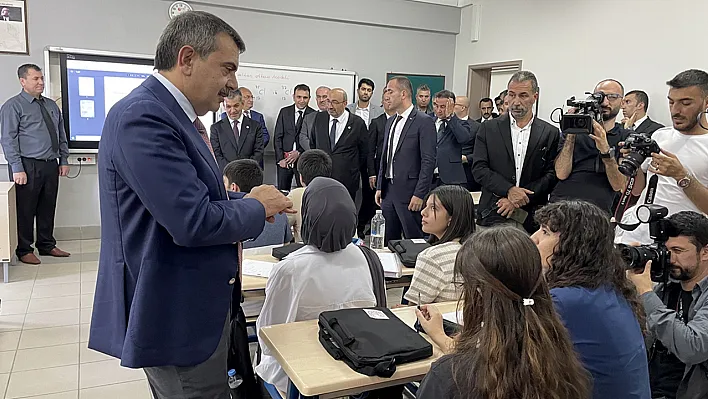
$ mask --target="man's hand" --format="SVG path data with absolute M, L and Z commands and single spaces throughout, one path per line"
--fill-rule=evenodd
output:
M 381 206 L 382 194 L 381 190 L 377 190 L 375 194 L 375 202 L 380 208 Z
M 278 165 L 282 168 L 287 168 L 288 166 L 288 164 L 287 159 L 284 159 L 280 161 L 279 160 Z
M 597 122 L 598 121 L 593 120 L 593 134 L 588 135 L 595 141 L 596 147 L 600 153 L 607 153 L 611 150 L 607 139 L 607 135 L 605 130 L 603 126 Z
M 423 199 L 419 198 L 415 196 L 412 196 L 409 205 L 408 209 L 414 212 L 418 212 L 422 209 L 423 205 Z
M 528 194 L 534 194 L 534 192 L 526 189 L 515 186 L 508 190 L 507 196 L 508 200 L 518 207 L 526 206 L 529 202 Z
M 681 163 L 676 155 L 662 149 L 660 154 L 655 153 L 651 154 L 652 158 L 652 162 L 650 163 L 649 170 L 654 173 L 659 175 L 673 178 L 677 180 L 677 181 L 687 176 L 688 173 Z
M 244 196 L 244 198 L 253 198 L 259 201 L 264 206 L 266 215 L 266 220 L 271 223 L 274 222 L 274 215 L 281 213 L 289 213 L 293 214 L 298 212 L 292 209 L 293 205 L 292 201 L 272 185 L 262 185 L 252 189 L 250 193 Z
M 626 272 L 628 277 L 636 287 L 638 295 L 642 295 L 653 290 L 653 284 L 651 280 L 651 267 L 652 261 L 648 261 L 645 266 L 644 270 L 629 270 Z
M 629 129 L 632 128 L 638 119 L 638 114 L 636 111 L 631 117 L 627 118 L 625 118 L 622 122 L 625 129 Z
M 13 179 L 16 185 L 23 185 L 27 184 L 27 176 L 25 172 L 16 172 L 18 173 L 13 173 Z
M 505 198 L 501 198 L 497 203 L 498 209 L 497 213 L 504 217 L 508 217 L 514 210 L 518 208 L 518 207 L 513 204 L 509 199 Z
M 288 161 L 288 163 L 289 165 L 294 164 L 297 160 L 300 154 L 298 151 L 294 150 L 290 152 L 289 152 L 286 158 Z
M 448 98 L 447 100 L 446 111 L 446 115 L 445 119 L 448 119 L 453 115 L 454 111 L 455 102 L 452 98 Z
M 370 176 L 369 179 L 369 184 L 371 189 L 374 190 L 376 189 L 377 176 Z
M 60 166 L 59 167 L 59 176 L 64 177 L 64 176 L 68 176 L 70 170 L 70 166 L 68 165 L 62 165 Z

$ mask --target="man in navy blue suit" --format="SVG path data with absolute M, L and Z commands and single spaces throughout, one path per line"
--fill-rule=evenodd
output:
M 400 239 L 402 235 L 409 239 L 423 237 L 420 212 L 423 206 L 423 200 L 430 190 L 436 162 L 436 136 L 435 125 L 432 118 L 414 107 L 412 103 L 412 86 L 407 77 L 393 77 L 388 83 L 385 89 L 386 100 L 391 102 L 390 107 L 397 112 L 387 122 L 381 162 L 377 180 L 376 203 L 381 207 L 386 223 L 385 240 Z
M 466 186 L 467 178 L 462 162 L 463 148 L 470 141 L 471 135 L 468 121 L 462 121 L 454 114 L 455 94 L 448 90 L 443 90 L 435 94 L 433 104 L 436 117 L 435 124 L 437 135 L 437 142 L 436 167 L 433 180 L 433 187 L 446 184 Z
M 231 315 L 236 315 L 240 301 L 239 242 L 256 237 L 262 232 L 265 222 L 280 212 L 291 212 L 292 203 L 272 186 L 258 186 L 240 200 L 229 200 L 204 127 L 197 117 L 218 109 L 224 95 L 237 88 L 236 73 L 244 43 L 236 31 L 218 17 L 202 12 L 188 12 L 171 20 L 160 38 L 155 57 L 156 73 L 113 107 L 106 118 L 98 157 L 102 242 L 89 343 L 90 348 L 121 359 L 121 366 L 144 369 L 155 398 L 207 398 L 228 399 L 227 362 Z

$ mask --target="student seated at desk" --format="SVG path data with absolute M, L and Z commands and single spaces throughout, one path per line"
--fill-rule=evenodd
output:
M 431 236 L 430 240 L 431 246 L 423 251 L 418 255 L 410 288 L 405 295 L 405 299 L 412 303 L 418 304 L 419 300 L 423 304 L 448 301 L 455 301 L 460 298 L 461 288 L 459 283 L 454 282 L 454 265 L 457 254 L 461 246 L 475 231 L 475 223 L 474 216 L 475 212 L 473 199 L 467 190 L 460 186 L 454 185 L 445 185 L 435 189 L 428 195 L 425 208 L 421 211 L 422 217 L 422 230 Z
M 526 233 L 513 227 L 499 226 L 476 234 L 461 247 L 455 266 L 455 273 L 464 281 L 462 301 L 462 331 L 454 340 L 444 334 L 442 316 L 434 305 L 425 305 L 415 311 L 423 328 L 438 346 L 452 351 L 433 364 L 417 392 L 417 399 L 480 398 L 559 398 L 588 399 L 591 394 L 590 375 L 584 369 L 574 350 L 568 333 L 555 311 L 549 290 L 544 278 L 540 254 Z
M 330 156 L 324 151 L 317 149 L 312 149 L 304 152 L 297 160 L 297 170 L 299 171 L 301 183 L 303 187 L 298 187 L 291 190 L 288 196 L 293 203 L 293 208 L 297 213 L 287 215 L 289 224 L 293 230 L 295 241 L 301 244 L 302 240 L 301 236 L 302 214 L 301 210 L 303 193 L 308 184 L 317 177 L 331 177 L 332 169 L 332 161 Z
M 257 162 L 251 159 L 240 159 L 228 163 L 224 169 L 224 182 L 227 191 L 249 193 L 253 188 L 263 184 L 263 173 Z M 274 223 L 266 223 L 262 232 L 256 239 L 249 241 L 242 242 L 243 249 L 288 243 L 292 240 L 292 234 L 289 227 L 287 214 L 276 214 Z
M 342 184 L 330 178 L 316 177 L 307 187 L 304 193 L 302 205 L 302 235 L 304 247 L 292 253 L 273 267 L 265 289 L 266 299 L 257 323 L 257 329 L 277 324 L 317 319 L 321 312 L 349 308 L 371 307 L 376 305 L 371 274 L 367 261 L 362 251 L 351 242 L 356 232 L 357 222 L 356 207 L 347 190 Z M 264 381 L 273 385 L 282 392 L 287 391 L 288 378 L 266 345 L 260 342 L 263 354 L 260 364 L 256 368 L 256 372 Z

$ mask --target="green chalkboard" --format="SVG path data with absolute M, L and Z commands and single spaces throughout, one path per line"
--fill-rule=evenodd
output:
M 429 85 L 431 92 L 431 105 L 432 103 L 432 97 L 438 92 L 445 88 L 445 76 L 441 75 L 425 75 L 417 74 L 395 73 L 387 73 L 386 79 L 387 83 L 392 77 L 399 76 L 406 76 L 411 82 L 414 92 L 412 96 L 413 98 L 413 103 L 416 104 L 416 92 L 418 87 L 424 84 Z

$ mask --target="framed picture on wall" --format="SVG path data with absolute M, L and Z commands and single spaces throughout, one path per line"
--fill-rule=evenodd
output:
M 27 16 L 26 1 L 12 0 L 0 0 L 0 53 L 19 54 L 29 54 Z

